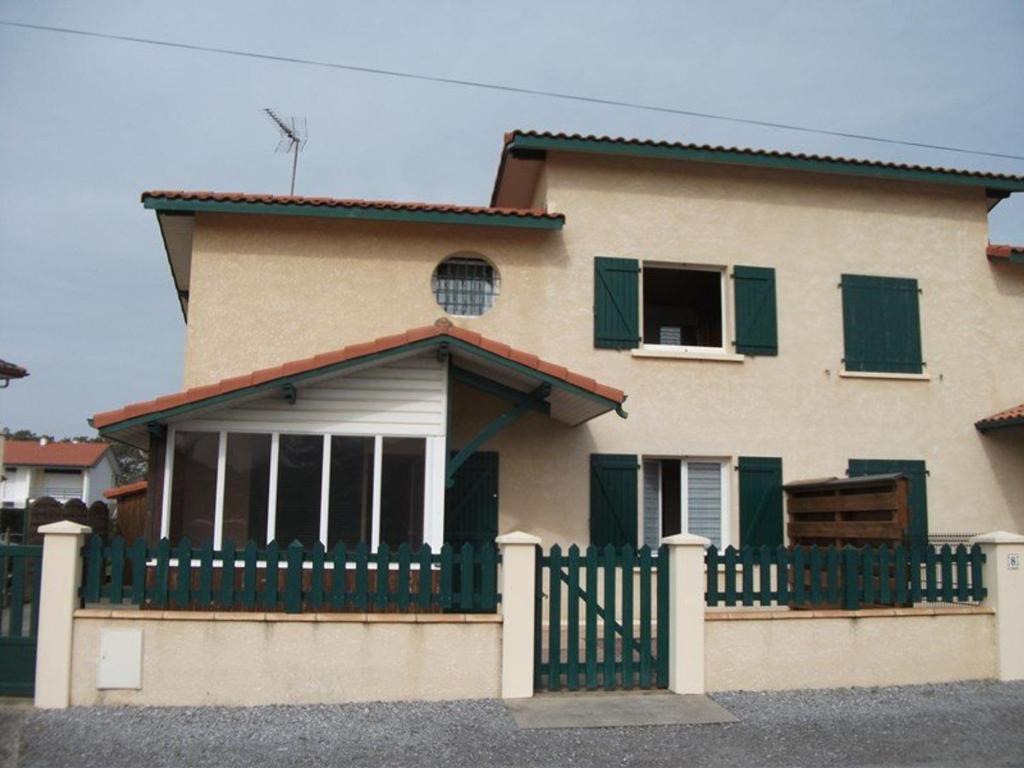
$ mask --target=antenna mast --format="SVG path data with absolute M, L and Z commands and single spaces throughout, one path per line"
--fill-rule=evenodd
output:
M 275 124 L 280 131 L 281 137 L 275 152 L 288 152 L 293 154 L 293 161 L 290 194 L 294 196 L 298 154 L 305 145 L 307 138 L 305 117 L 295 117 L 283 118 L 270 108 L 264 108 L 264 112 Z

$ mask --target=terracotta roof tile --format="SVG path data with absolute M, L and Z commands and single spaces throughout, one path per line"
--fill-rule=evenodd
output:
M 625 399 L 625 394 L 619 389 L 599 384 L 594 380 L 540 359 L 535 355 L 512 348 L 508 345 L 481 336 L 477 333 L 458 328 L 445 319 L 430 326 L 418 327 L 402 333 L 376 339 L 372 342 L 354 344 L 341 349 L 240 376 L 225 379 L 215 384 L 206 385 L 94 415 L 92 421 L 94 427 L 103 428 L 140 416 L 155 414 L 160 411 L 205 400 L 215 396 L 238 391 L 254 385 L 297 374 L 310 372 L 340 362 L 395 349 L 416 341 L 444 336 L 459 340 L 571 384 L 611 401 L 621 404 Z
M 1024 245 L 994 244 L 989 243 L 986 250 L 987 257 L 991 260 L 1010 260 L 1014 254 L 1019 254 L 1024 257 Z
M 189 201 L 249 203 L 317 207 L 406 211 L 417 211 L 431 213 L 448 213 L 542 219 L 561 221 L 565 218 L 564 214 L 548 212 L 542 209 L 530 208 L 515 208 L 378 200 L 353 199 L 225 192 L 173 190 L 150 190 L 142 193 L 141 200 L 160 199 Z
M 94 466 L 110 448 L 107 442 L 48 442 L 44 445 L 38 440 L 19 440 L 7 439 L 4 444 L 4 463 L 10 465 L 88 468 Z
M 835 156 L 720 145 L 703 144 L 599 135 L 528 130 L 514 130 L 505 134 L 505 149 L 517 136 L 569 140 L 577 140 L 624 145 L 687 149 L 703 151 L 738 153 L 758 157 L 768 157 L 828 162 L 871 167 L 967 175 L 983 179 L 1003 180 L 1024 182 L 1024 175 L 966 170 L 946 167 L 921 165 Z
M 116 499 L 128 495 L 145 492 L 148 487 L 148 482 L 144 480 L 107 489 L 103 491 L 103 497 L 110 499 Z
M 976 428 L 983 431 L 991 428 L 1024 422 L 1024 403 L 1021 404 L 982 419 L 975 423 Z

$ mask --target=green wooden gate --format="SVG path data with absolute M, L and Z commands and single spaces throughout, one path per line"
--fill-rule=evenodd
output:
M 646 545 L 635 552 L 631 546 L 598 548 L 592 545 L 583 552 L 574 544 L 565 552 L 556 544 L 546 556 L 539 552 L 536 579 L 535 648 L 534 688 L 539 691 L 651 688 L 668 688 L 668 556 L 666 547 L 653 551 Z
M 39 603 L 38 599 L 41 574 L 42 546 L 0 545 L 0 663 L 0 696 L 32 696 L 34 692 Z

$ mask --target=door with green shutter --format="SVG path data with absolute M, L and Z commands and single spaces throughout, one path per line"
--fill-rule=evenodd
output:
M 908 503 L 911 518 L 908 533 L 911 544 L 926 544 L 928 539 L 927 470 L 925 460 L 850 459 L 848 465 L 848 476 L 853 477 L 881 474 L 902 473 L 909 478 Z
M 772 356 L 778 355 L 778 342 L 775 273 L 774 268 L 736 266 L 733 270 L 735 305 L 735 349 L 737 353 L 749 355 Z
M 469 456 L 455 474 L 453 486 L 446 489 L 445 500 L 444 541 L 457 549 L 467 542 L 477 546 L 484 544 L 493 544 L 498 532 L 498 453 L 479 451 Z
M 740 546 L 780 546 L 783 542 L 783 530 L 782 458 L 770 457 L 740 457 L 738 466 L 739 478 Z
M 639 262 L 635 259 L 599 257 L 595 259 L 594 312 L 594 345 L 599 348 L 636 348 L 640 339 L 639 326 Z
M 638 532 L 638 480 L 639 458 L 634 455 L 612 454 L 591 454 L 590 479 L 590 543 L 601 547 L 611 544 L 618 547 L 628 544 L 636 548 Z
M 847 371 L 910 373 L 921 373 L 923 368 L 917 281 L 912 279 L 843 274 L 842 279 L 844 346 L 844 365 Z

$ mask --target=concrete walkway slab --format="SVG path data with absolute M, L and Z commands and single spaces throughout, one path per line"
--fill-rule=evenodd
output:
M 545 693 L 529 699 L 506 700 L 504 704 L 519 727 L 525 729 L 592 728 L 663 725 L 691 725 L 736 722 L 736 717 L 705 695 L 680 695 L 664 692 L 613 692 Z

